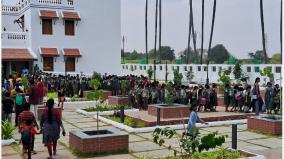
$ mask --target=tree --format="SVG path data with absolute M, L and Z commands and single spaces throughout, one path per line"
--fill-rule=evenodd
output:
M 162 0 L 159 0 L 159 63 L 161 63 L 161 35 L 162 29 L 161 31 L 162 27 L 161 29 L 162 25 L 162 18 L 161 20 L 162 16 Z
M 261 23 L 262 37 L 262 41 L 264 56 L 264 61 L 266 65 L 268 63 L 267 52 L 266 54 L 265 36 L 264 20 L 263 11 L 263 0 L 260 0 L 260 13 Z
M 208 58 L 218 64 L 223 64 L 224 62 L 224 61 L 228 60 L 229 56 L 230 58 L 230 54 L 227 50 L 222 44 L 217 44 L 219 45 L 214 46 L 210 51 L 209 57 Z
M 148 64 L 148 0 L 146 0 L 145 11 L 145 44 L 146 58 L 146 64 Z
M 169 46 L 161 46 L 161 50 L 158 51 L 161 53 L 161 60 L 171 60 L 169 61 L 175 60 L 175 54 L 173 49 Z M 155 49 L 151 50 L 150 49 L 149 56 L 154 58 L 155 60 L 155 50 L 153 50 Z
M 274 78 L 272 71 L 272 67 L 266 67 L 262 70 L 260 70 L 260 75 L 263 76 L 269 77 L 270 81 L 273 82 Z
M 167 82 L 166 87 L 166 104 L 168 105 L 172 105 L 174 101 L 173 88 L 173 83 L 171 82 Z
M 157 44 L 157 25 L 158 11 L 158 0 L 156 0 L 156 6 L 155 11 L 156 9 L 155 14 L 155 35 L 154 50 L 154 82 L 156 79 L 156 61 L 157 57 L 156 59 L 157 53 L 157 48 L 156 50 Z
M 183 74 L 178 72 L 180 71 L 177 69 L 175 69 L 174 72 L 174 80 L 175 84 L 180 85 L 181 85 L 182 77 L 183 79 Z
M 186 64 L 189 64 L 189 60 L 190 50 L 191 49 L 190 46 L 191 35 L 192 25 L 191 26 L 192 21 L 191 14 L 191 10 L 189 10 L 189 23 L 188 38 L 188 42 L 186 56 Z
M 189 47 L 189 52 L 187 47 L 184 51 L 182 51 L 178 54 L 180 54 L 180 58 L 182 62 L 182 63 L 191 64 L 189 63 L 194 63 L 198 60 L 195 56 L 193 50 L 192 51 L 191 47 Z
M 193 39 L 193 40 L 194 51 L 197 59 L 198 55 L 196 47 L 196 34 L 194 29 L 194 25 L 193 12 L 193 7 L 192 0 L 190 0 L 190 12 L 191 24 L 191 28 Z
M 188 81 L 188 82 L 192 82 L 190 81 L 194 78 L 194 74 L 192 70 L 189 70 L 188 72 L 187 70 L 186 77 Z
M 202 0 L 202 21 L 201 36 L 201 51 L 200 64 L 204 63 L 203 62 L 203 50 L 204 36 L 204 0 Z
M 233 72 L 235 80 L 240 80 L 242 77 L 242 69 L 239 61 L 238 60 L 235 64 Z
M 281 54 L 277 53 L 277 54 L 272 55 L 272 57 L 270 61 L 268 62 L 271 64 L 281 64 Z

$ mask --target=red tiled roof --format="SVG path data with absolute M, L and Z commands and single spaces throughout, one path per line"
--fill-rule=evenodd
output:
M 2 56 L 1 56 L 3 61 L 31 61 L 38 60 L 32 56 L 28 49 L 23 48 L 17 49 L 19 48 L 2 48 Z
M 43 18 L 58 18 L 57 12 L 52 10 L 40 10 L 40 17 Z
M 63 11 L 62 14 L 64 19 L 81 20 L 79 19 L 81 19 L 78 13 L 78 12 Z
M 81 56 L 80 51 L 79 49 L 75 48 L 64 48 L 63 50 L 63 54 L 64 56 L 75 57 L 80 57 Z
M 40 48 L 40 52 L 42 56 L 48 57 L 53 56 L 59 56 L 59 54 L 57 48 Z

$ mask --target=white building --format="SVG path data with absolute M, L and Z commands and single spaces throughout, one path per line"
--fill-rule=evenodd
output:
M 2 4 L 2 66 L 3 74 L 7 75 L 13 71 L 20 71 L 24 68 L 32 69 L 33 65 L 37 64 L 41 70 L 47 71 L 51 71 L 59 73 L 78 73 L 82 72 L 90 74 L 94 71 L 102 73 L 112 73 L 121 74 L 120 58 L 121 18 L 120 19 L 121 9 L 120 0 L 19 0 L 18 5 L 12 6 Z
M 206 64 L 201 65 L 197 64 L 167 64 L 169 65 L 161 64 L 156 64 L 156 80 L 165 80 L 166 72 L 168 73 L 167 80 L 173 80 L 174 76 L 174 70 L 178 69 L 183 75 L 183 81 L 185 82 L 187 81 L 186 77 L 187 71 L 191 70 L 194 75 L 192 82 L 202 83 L 206 84 L 207 73 L 206 69 L 208 68 Z M 269 81 L 269 77 L 261 76 L 259 71 L 262 70 L 266 67 L 271 67 L 272 72 L 274 76 L 274 80 L 276 84 L 281 84 L 280 78 L 282 77 L 281 74 L 282 64 L 245 64 L 241 66 L 243 71 L 249 78 L 248 83 L 253 84 L 256 77 L 259 77 L 261 80 L 261 85 Z M 154 64 L 122 64 L 122 71 L 124 75 L 132 74 L 133 75 L 141 75 L 148 76 L 147 70 L 154 69 Z M 210 83 L 219 83 L 218 78 L 219 80 L 218 72 L 222 70 L 233 70 L 235 65 L 223 64 L 210 64 L 209 66 L 208 75 Z M 233 81 L 234 78 L 233 71 L 231 71 L 230 77 Z

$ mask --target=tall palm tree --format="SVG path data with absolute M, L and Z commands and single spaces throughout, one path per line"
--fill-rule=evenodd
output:
M 202 64 L 203 60 L 203 50 L 204 36 L 204 0 L 202 0 L 202 21 L 201 36 L 201 53 L 200 60 L 200 64 Z
M 208 74 L 209 68 L 209 61 L 210 59 L 209 60 L 210 55 L 209 57 L 210 54 L 212 41 L 214 28 L 215 19 L 216 7 L 216 1 L 218 0 L 214 0 L 213 8 L 212 19 L 211 30 L 209 43 L 207 59 L 207 78 L 206 83 L 209 84 L 209 78 Z
M 162 21 L 161 19 L 162 15 L 161 17 L 162 13 L 162 0 L 160 0 L 159 3 L 159 62 L 161 62 L 161 29 Z
M 262 36 L 262 41 L 264 56 L 265 60 L 264 58 L 265 62 L 266 65 L 268 61 L 267 56 L 265 41 L 265 33 L 264 29 L 265 31 L 264 24 L 263 9 L 263 0 L 260 0 L 260 12 L 261 22 Z
M 156 0 L 156 6 L 155 10 L 156 8 L 155 17 L 155 37 L 154 52 L 154 81 L 156 81 L 156 62 L 157 50 L 156 46 L 157 48 L 157 25 L 158 11 L 158 0 Z
M 186 63 L 189 64 L 189 59 L 190 47 L 191 33 L 192 27 L 191 22 L 192 24 L 191 12 L 191 8 L 189 11 L 189 28 L 188 32 L 189 30 L 188 35 L 188 39 L 187 52 L 186 59 Z M 190 1 L 191 1 L 193 0 L 189 0 L 189 7 L 190 5 Z
M 190 0 L 190 11 L 191 25 L 191 30 L 192 28 L 191 32 L 192 30 L 193 40 L 193 44 L 194 50 L 196 57 L 197 60 L 198 56 L 198 55 L 196 47 L 196 34 L 194 28 L 194 24 L 193 13 L 193 9 L 192 0 Z
M 146 64 L 148 64 L 148 0 L 146 0 L 145 9 L 145 46 L 146 48 L 145 47 L 146 51 Z

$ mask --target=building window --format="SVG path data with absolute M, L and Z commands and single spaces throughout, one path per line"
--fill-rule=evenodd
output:
M 135 64 L 134 69 L 135 70 L 137 70 L 137 66 Z
M 150 66 L 150 70 L 152 70 L 152 66 Z
M 179 66 L 177 66 L 177 70 L 179 71 Z
M 128 70 L 128 65 L 126 65 L 126 69 Z
M 142 66 L 138 67 L 141 69 L 139 70 L 142 70 Z
M 53 57 L 43 57 L 43 71 L 53 71 L 54 70 L 54 66 Z
M 172 70 L 174 70 L 174 66 L 172 66 Z
M 216 66 L 213 66 L 212 69 L 213 72 L 216 72 Z
M 184 66 L 184 71 L 187 71 L 187 66 Z
M 255 72 L 259 72 L 259 70 L 260 72 L 259 67 L 255 67 Z
M 281 67 L 275 67 L 275 72 L 277 73 L 281 73 Z
M 42 19 L 42 34 L 52 35 L 52 19 Z
M 123 64 L 122 69 L 124 69 L 124 65 Z
M 66 60 L 66 71 L 69 72 L 75 72 L 75 58 L 73 57 L 68 57 Z
M 198 71 L 201 71 L 201 66 L 196 67 L 198 68 Z
M 191 65 L 189 68 L 190 68 L 190 71 L 194 70 L 193 69 Z
M 207 71 L 207 66 L 204 66 L 203 69 L 205 71 Z
M 220 65 L 219 70 L 220 73 L 222 71 L 222 67 Z
M 232 68 L 230 65 L 228 68 L 229 73 L 230 71 L 231 73 Z
M 247 67 L 247 72 L 251 72 L 251 67 Z
M 72 20 L 65 20 L 65 35 L 75 35 L 75 28 L 74 21 Z
M 146 66 L 144 66 L 144 70 L 146 70 Z
M 160 66 L 160 70 L 162 71 L 162 66 Z

